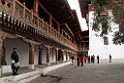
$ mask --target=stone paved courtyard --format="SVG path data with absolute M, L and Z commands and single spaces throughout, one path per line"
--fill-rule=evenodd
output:
M 28 83 L 124 83 L 124 60 L 113 60 L 112 63 L 109 63 L 108 60 L 102 60 L 101 59 L 100 64 L 94 63 L 96 64 L 91 64 L 85 63 L 83 67 L 81 66 L 77 66 L 76 63 L 73 65 L 70 64 L 70 65 L 57 69 L 48 73 L 48 75 L 44 76 L 42 76 Z

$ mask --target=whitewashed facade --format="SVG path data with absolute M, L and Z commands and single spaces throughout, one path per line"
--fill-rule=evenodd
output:
M 100 57 L 100 59 L 108 59 L 109 58 L 109 54 L 113 55 L 112 56 L 112 59 L 124 59 L 124 44 L 120 45 L 117 45 L 113 44 L 112 38 L 113 40 L 113 35 L 114 33 L 113 32 L 109 32 L 109 34 L 105 36 L 108 38 L 108 45 L 104 45 L 104 38 L 102 37 L 97 37 L 95 36 L 96 32 L 92 30 L 93 16 L 94 18 L 93 13 L 93 11 L 90 11 L 89 14 L 89 49 L 88 53 L 89 55 L 93 55 L 94 53 L 95 56 L 99 55 Z M 118 27 L 118 25 L 112 22 L 111 23 L 112 29 L 113 31 L 117 31 Z M 112 14 L 111 11 L 108 11 L 108 13 L 112 18 Z

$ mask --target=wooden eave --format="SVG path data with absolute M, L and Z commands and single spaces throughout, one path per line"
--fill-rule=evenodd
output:
M 52 13 L 55 18 L 58 19 L 67 19 L 68 15 L 69 16 L 73 17 L 74 20 L 74 16 L 72 12 L 71 13 L 71 9 L 68 2 L 66 1 L 68 0 L 40 0 L 40 3 L 48 10 L 49 10 L 49 6 L 53 12 L 54 13 Z M 56 10 L 57 10 L 57 11 L 56 12 Z M 65 14 L 65 12 L 66 12 L 66 13 Z
M 73 14 L 74 14 L 77 26 L 79 30 L 80 32 L 81 30 L 81 28 L 78 17 L 77 18 L 77 14 L 75 10 L 72 10 Z
M 90 4 L 90 0 L 78 0 L 81 12 L 83 18 L 86 18 L 86 14 L 88 13 L 88 4 Z
M 73 14 L 69 4 L 67 0 L 65 0 L 65 2 L 67 6 L 67 9 L 68 7 L 70 14 L 71 12 L 72 17 L 75 18 L 75 16 Z
M 81 32 L 82 37 L 85 36 L 89 36 L 89 30 L 86 30 Z
M 75 36 L 71 30 L 70 29 L 67 23 L 62 23 L 61 26 L 65 26 L 69 32 L 73 37 Z

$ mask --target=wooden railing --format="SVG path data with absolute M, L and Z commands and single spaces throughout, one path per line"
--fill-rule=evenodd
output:
M 79 52 L 87 52 L 89 49 L 89 47 L 85 47 L 83 48 L 79 48 Z
M 0 12 L 2 12 L 22 22 L 25 24 L 26 24 L 33 27 L 37 30 L 41 32 L 47 36 L 55 40 L 56 41 L 60 42 L 61 44 L 65 45 L 70 48 L 76 51 L 78 50 L 78 47 L 69 40 L 67 39 L 61 34 L 52 27 L 50 27 L 48 23 L 43 20 L 45 19 L 41 19 L 38 15 L 33 13 L 33 10 L 29 10 L 26 6 L 25 8 L 25 4 L 20 3 L 18 0 L 6 0 L 6 1 L 2 3 L 1 0 L 0 1 Z

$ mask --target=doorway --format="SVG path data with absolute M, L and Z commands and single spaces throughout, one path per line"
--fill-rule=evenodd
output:
M 39 51 L 38 60 L 38 64 L 41 65 L 42 65 L 42 50 Z

